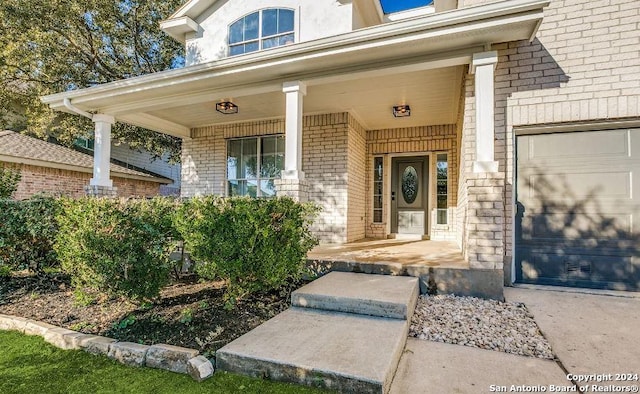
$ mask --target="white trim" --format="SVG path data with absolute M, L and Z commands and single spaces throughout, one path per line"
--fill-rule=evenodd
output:
M 511 0 L 417 18 L 361 29 L 345 34 L 249 54 L 196 65 L 177 70 L 171 70 L 105 84 L 90 88 L 44 96 L 40 100 L 54 109 L 63 110 L 62 101 L 65 97 L 76 99 L 75 104 L 79 106 L 84 105 L 86 110 L 92 107 L 91 101 L 106 99 L 114 100 L 114 96 L 138 93 L 142 91 L 191 83 L 192 87 L 200 85 L 202 80 L 210 80 L 214 86 L 230 87 L 253 82 L 266 81 L 288 74 L 297 79 L 294 75 L 306 72 L 322 72 L 341 63 L 352 61 L 355 53 L 377 58 L 383 62 L 382 55 L 398 57 L 415 55 L 418 41 L 423 52 L 433 51 L 430 46 L 442 45 L 448 36 L 456 36 L 447 42 L 450 48 L 459 44 L 455 40 L 464 40 L 484 29 L 503 30 L 505 25 L 520 26 L 527 22 L 535 24 L 543 17 L 542 8 L 549 4 L 549 0 Z M 511 41 L 528 38 L 535 27 L 531 28 L 525 37 L 515 36 L 512 31 L 495 38 L 496 41 Z M 363 59 L 357 64 L 367 64 L 371 59 Z M 323 63 L 318 59 L 327 59 Z
M 200 25 L 188 16 L 185 16 L 177 18 L 169 19 L 159 22 L 160 29 L 169 35 L 177 41 L 183 44 L 186 42 L 186 34 L 191 33 L 197 33 L 202 29 Z
M 495 159 L 495 121 L 494 117 L 495 105 L 494 73 L 498 60 L 498 55 L 496 51 L 491 51 L 474 54 L 471 67 L 471 71 L 475 78 L 475 159 L 473 163 L 473 173 L 492 173 L 498 171 L 498 163 Z

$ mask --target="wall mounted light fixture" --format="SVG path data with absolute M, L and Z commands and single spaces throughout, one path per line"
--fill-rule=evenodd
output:
M 411 114 L 411 110 L 409 105 L 396 105 L 398 106 L 393 106 L 393 113 L 394 117 L 409 117 Z
M 239 107 L 235 104 L 232 102 L 228 101 L 224 101 L 216 104 L 216 111 L 217 111 L 223 114 L 235 114 L 239 112 Z

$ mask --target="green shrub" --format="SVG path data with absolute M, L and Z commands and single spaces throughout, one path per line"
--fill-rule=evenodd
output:
M 13 194 L 17 189 L 18 183 L 20 182 L 21 176 L 20 170 L 15 168 L 9 167 L 5 167 L 4 165 L 0 165 L 0 199 L 11 198 Z
M 110 296 L 123 296 L 133 300 L 141 300 L 154 298 L 169 280 L 170 262 L 169 256 L 175 245 L 175 231 L 172 225 L 172 215 L 175 210 L 176 202 L 170 199 L 133 200 L 85 198 L 77 200 L 63 199 L 61 212 L 57 217 L 60 227 L 55 245 L 63 270 L 69 274 L 76 289 L 89 288 Z
M 291 280 L 299 279 L 305 266 L 306 253 L 317 244 L 317 240 L 310 231 L 310 226 L 318 208 L 314 205 L 297 203 L 289 198 L 265 199 L 204 197 L 191 199 L 183 204 L 176 216 L 176 226 L 186 244 L 186 248 L 197 262 L 196 271 L 202 277 L 208 279 L 222 278 L 228 281 L 227 298 L 232 306 L 236 299 L 250 293 L 277 289 Z
M 0 265 L 10 270 L 19 270 L 28 268 L 33 271 L 40 273 L 45 269 L 58 267 L 58 263 L 53 246 L 54 239 L 58 230 L 56 215 L 59 208 L 58 202 L 55 198 L 39 195 L 26 200 L 19 201 L 0 199 Z

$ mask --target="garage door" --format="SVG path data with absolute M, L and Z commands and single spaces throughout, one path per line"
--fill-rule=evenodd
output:
M 640 129 L 620 130 L 578 132 L 517 136 L 517 209 L 515 226 L 516 234 L 516 281 L 526 283 L 640 291 Z

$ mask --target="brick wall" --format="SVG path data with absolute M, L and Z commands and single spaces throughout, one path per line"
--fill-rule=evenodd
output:
M 319 204 L 322 209 L 322 213 L 313 228 L 323 242 L 341 243 L 347 241 L 348 195 L 348 160 L 349 115 L 345 113 L 311 116 L 305 116 L 303 123 L 303 168 L 308 184 L 309 200 Z
M 89 184 L 92 174 L 81 172 L 57 169 L 28 165 L 20 165 L 21 179 L 14 197 L 15 199 L 24 199 L 36 194 L 43 192 L 56 196 L 80 197 L 85 196 L 85 192 L 84 188 Z M 142 196 L 149 197 L 159 195 L 159 183 L 115 177 L 114 176 L 113 181 L 114 186 L 117 187 L 118 196 L 126 197 L 133 196 Z
M 365 238 L 366 208 L 367 195 L 366 178 L 367 149 L 366 140 L 366 131 L 353 117 L 349 116 L 348 143 L 348 212 L 347 242 L 349 242 Z
M 248 122 L 215 126 L 210 126 L 192 129 L 192 138 L 183 140 L 182 147 L 182 174 L 181 195 L 187 197 L 212 194 L 217 195 L 224 195 L 226 191 L 225 179 L 226 175 L 226 139 L 278 134 L 283 134 L 285 126 L 283 120 L 267 120 L 269 121 Z
M 348 148 L 350 139 L 355 150 L 361 143 L 358 136 L 361 132 L 356 124 L 347 113 L 312 115 L 303 118 L 303 169 L 308 187 L 308 199 L 320 205 L 322 212 L 316 221 L 313 229 L 323 242 L 344 242 L 360 237 L 359 223 L 355 223 L 348 236 L 348 185 L 349 173 L 354 179 L 353 192 L 357 195 L 359 188 L 357 174 L 363 170 L 356 157 L 349 168 Z M 226 139 L 244 137 L 278 134 L 283 134 L 285 129 L 284 119 L 205 127 L 192 130 L 192 139 L 183 141 L 182 158 L 182 196 L 190 196 L 212 194 L 222 195 L 226 193 L 225 187 L 226 167 Z M 356 204 L 350 214 L 355 220 L 361 213 Z
M 513 196 L 515 127 L 538 124 L 563 124 L 580 121 L 640 118 L 640 0 L 553 0 L 544 12 L 544 19 L 533 42 L 523 41 L 493 45 L 492 49 L 499 52 L 499 60 L 495 74 L 495 117 L 496 159 L 504 176 L 505 221 L 504 228 L 504 261 L 510 264 L 513 254 Z M 473 76 L 467 76 L 465 84 L 465 98 L 461 163 L 461 180 L 464 181 L 465 171 L 469 172 L 474 159 L 475 133 L 474 87 Z M 463 246 L 466 237 L 464 228 L 466 205 L 464 190 L 466 183 L 461 182 L 458 204 L 458 240 Z M 465 1 L 463 7 L 482 0 Z
M 450 225 L 438 228 L 439 237 L 443 239 L 454 237 L 455 229 L 455 207 L 457 203 L 458 161 L 457 129 L 455 125 L 440 125 L 438 126 L 429 126 L 367 131 L 367 186 L 366 233 L 367 237 L 378 238 L 384 237 L 387 233 L 390 212 L 387 208 L 383 212 L 383 224 L 373 223 L 373 209 L 372 174 L 373 158 L 377 156 L 385 156 L 384 178 L 385 176 L 383 195 L 390 196 L 391 155 L 401 153 L 421 153 L 434 152 L 447 153 L 449 162 L 449 173 L 448 196 L 450 211 Z M 429 167 L 431 201 L 435 204 L 436 192 L 434 174 L 435 157 L 431 157 Z M 387 200 L 382 204 L 388 204 Z

